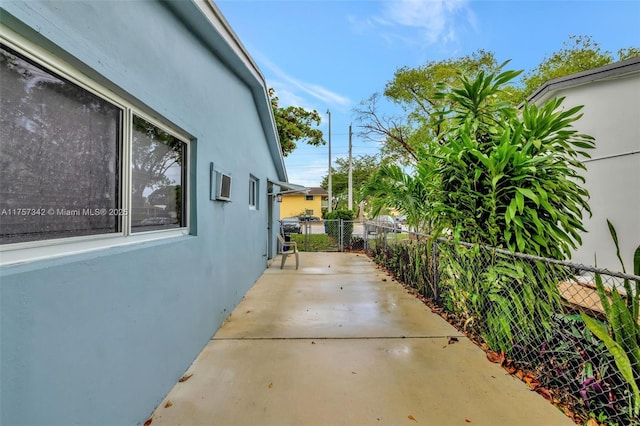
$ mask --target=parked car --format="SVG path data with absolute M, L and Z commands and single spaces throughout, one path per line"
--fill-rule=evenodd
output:
M 144 226 L 163 225 L 173 224 L 177 223 L 177 219 L 173 219 L 169 217 L 150 217 L 143 219 L 140 223 L 140 225 Z
M 396 223 L 402 224 L 406 224 L 407 215 L 402 215 L 395 218 Z
M 389 232 L 402 233 L 402 228 L 400 224 L 396 222 L 396 220 L 390 216 L 386 215 L 380 215 L 370 221 L 369 220 L 368 233 L 374 232 L 378 233 Z
M 299 218 L 297 217 L 290 217 L 284 218 L 280 221 L 281 226 L 281 230 L 283 234 L 287 234 L 296 233 L 301 234 L 302 230 Z

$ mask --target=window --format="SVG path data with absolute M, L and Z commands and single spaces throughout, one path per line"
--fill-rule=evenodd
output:
M 184 162 L 186 151 L 186 144 L 179 139 L 138 116 L 133 114 L 133 128 L 131 174 L 131 228 L 133 232 L 182 227 L 185 219 L 182 206 L 184 205 L 183 193 L 184 181 L 186 180 Z
M 14 48 L 0 44 L 0 79 L 2 83 L 2 95 L 0 99 L 0 124 L 2 131 L 0 142 L 0 243 L 3 249 L 14 243 L 34 243 L 63 238 L 114 234 L 125 236 L 144 231 L 185 228 L 187 224 L 186 180 L 187 143 L 172 132 L 142 115 L 124 101 L 73 72 L 62 72 L 63 66 L 46 67 Z
M 312 201 L 314 200 L 314 196 L 312 195 L 305 195 L 305 200 L 308 201 Z
M 249 179 L 249 205 L 250 209 L 258 210 L 259 189 L 258 179 L 251 175 Z
M 310 216 L 314 214 L 314 210 L 312 209 L 306 209 L 305 211 L 305 215 L 306 215 Z

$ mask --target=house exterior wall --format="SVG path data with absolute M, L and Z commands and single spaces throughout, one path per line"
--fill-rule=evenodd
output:
M 289 194 L 283 196 L 280 208 L 280 219 L 288 217 L 298 216 L 305 213 L 306 210 L 313 210 L 313 216 L 321 217 L 323 204 L 322 203 L 323 195 L 313 195 L 314 199 L 312 200 L 306 200 L 305 194 Z
M 586 177 L 585 187 L 590 193 L 589 204 L 592 210 L 592 217 L 585 216 L 583 221 L 588 232 L 582 234 L 583 244 L 573 253 L 572 260 L 578 263 L 592 265 L 597 261 L 597 266 L 618 271 L 622 269 L 617 258 L 614 244 L 610 236 L 606 220 L 609 219 L 616 228 L 620 243 L 621 253 L 627 272 L 633 272 L 633 252 L 640 244 L 640 150 L 640 72 L 618 78 L 596 81 L 555 91 L 552 96 L 566 97 L 563 104 L 566 109 L 578 105 L 584 105 L 583 116 L 574 126 L 579 132 L 594 136 L 597 147 L 590 153 L 592 158 L 584 162 L 588 170 L 582 174 Z
M 223 37 L 214 36 L 220 46 L 209 46 L 194 34 L 196 25 L 188 25 L 169 7 L 182 7 L 186 15 L 198 16 L 198 9 L 187 1 L 171 6 L 158 2 L 3 2 L 0 18 L 5 27 L 45 49 L 110 90 L 192 136 L 189 173 L 191 218 L 190 235 L 108 248 L 0 267 L 0 365 L 0 425 L 111 425 L 142 424 L 265 269 L 267 256 L 268 211 L 279 217 L 277 202 L 269 209 L 268 180 L 287 180 L 274 157 L 256 104 L 269 99 L 257 99 L 253 90 L 216 53 L 216 48 L 225 49 Z M 209 201 L 209 166 L 211 162 L 233 175 L 232 203 Z M 248 209 L 249 174 L 260 179 L 258 210 Z M 271 224 L 277 233 L 277 220 Z

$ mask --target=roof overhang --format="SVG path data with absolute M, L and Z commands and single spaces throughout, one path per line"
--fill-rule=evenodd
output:
M 275 166 L 278 178 L 283 181 L 288 180 L 283 156 L 265 78 L 224 17 L 212 0 L 191 0 L 189 1 L 168 1 L 164 3 L 171 11 L 183 21 L 190 30 L 242 81 L 248 86 L 251 91 L 266 139 L 271 157 Z
M 268 182 L 279 186 L 281 190 L 276 193 L 271 193 L 270 195 L 276 194 L 291 193 L 301 193 L 306 194 L 308 191 L 310 189 L 304 186 L 276 180 L 272 180 L 268 179 Z M 282 191 L 283 187 L 286 190 Z
M 553 79 L 548 81 L 541 86 L 532 94 L 526 99 L 530 103 L 541 103 L 552 97 L 554 93 L 560 90 L 590 83 L 596 81 L 607 80 L 625 77 L 629 75 L 640 73 L 640 57 L 634 57 L 626 60 L 609 64 L 596 68 L 578 73 Z

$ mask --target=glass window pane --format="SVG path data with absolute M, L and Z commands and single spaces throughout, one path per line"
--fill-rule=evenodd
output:
M 2 95 L 0 99 L 0 125 L 2 132 L 0 139 L 0 244 L 77 236 L 118 232 L 120 227 L 119 159 L 122 110 L 82 88 L 60 77 L 0 44 L 0 80 L 2 84 Z
M 249 205 L 252 207 L 256 208 L 257 206 L 257 181 L 254 177 L 250 177 L 249 184 Z
M 133 121 L 132 162 L 132 195 L 131 214 L 132 232 L 138 232 L 161 229 L 176 228 L 185 226 L 185 218 L 184 188 L 186 172 L 185 166 L 186 144 L 177 138 L 134 114 Z

